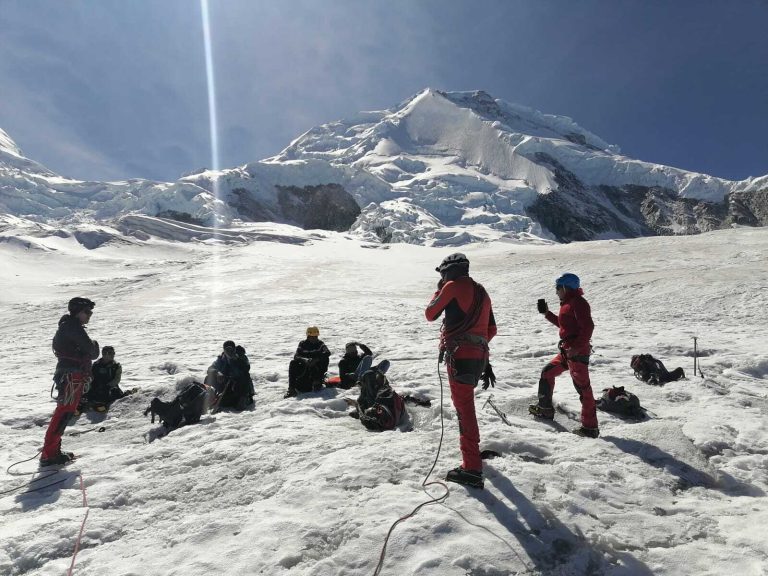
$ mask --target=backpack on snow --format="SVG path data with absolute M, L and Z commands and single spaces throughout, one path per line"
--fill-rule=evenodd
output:
M 638 417 L 643 415 L 643 411 L 638 398 L 635 394 L 625 390 L 623 386 L 619 387 L 615 387 L 604 389 L 602 397 L 597 400 L 596 404 L 598 409 L 608 412 Z
M 392 389 L 384 373 L 376 368 L 365 371 L 360 380 L 361 391 L 357 403 L 359 418 L 362 424 L 369 430 L 376 431 L 393 430 L 401 421 L 405 412 L 405 404 L 403 398 Z
M 156 415 L 164 427 L 169 430 L 176 428 L 182 424 L 197 424 L 206 409 L 207 393 L 206 387 L 198 382 L 193 382 L 180 393 L 171 402 L 164 402 L 158 398 L 154 398 L 144 413 L 145 417 L 150 412 L 152 417 L 151 421 L 154 425 Z
M 661 361 L 648 354 L 632 355 L 630 364 L 637 379 L 652 385 L 659 385 L 686 377 L 683 370 L 680 366 L 671 372 L 669 372 Z

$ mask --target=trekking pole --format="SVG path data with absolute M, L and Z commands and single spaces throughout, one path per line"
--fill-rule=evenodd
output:
M 697 371 L 697 336 L 693 336 L 694 346 L 694 366 L 693 370 L 694 376 L 696 375 Z

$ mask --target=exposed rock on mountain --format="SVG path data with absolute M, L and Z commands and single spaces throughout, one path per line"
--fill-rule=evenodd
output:
M 321 229 L 339 231 L 347 231 L 362 211 L 355 200 L 340 184 L 323 185 L 299 187 L 295 186 L 276 186 L 278 193 L 278 200 L 283 216 L 306 229 Z

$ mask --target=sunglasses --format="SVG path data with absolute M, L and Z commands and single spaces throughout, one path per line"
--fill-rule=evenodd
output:
M 92 316 L 93 312 L 93 310 L 90 310 L 86 309 L 81 311 L 86 314 L 88 317 Z

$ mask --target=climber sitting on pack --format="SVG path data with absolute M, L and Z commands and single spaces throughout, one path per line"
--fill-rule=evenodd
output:
M 330 352 L 327 347 L 319 337 L 319 329 L 315 326 L 309 326 L 306 331 L 307 338 L 299 343 L 294 357 L 289 366 L 289 387 L 284 397 L 287 398 L 296 396 L 297 394 L 320 390 L 323 386 L 329 363 Z

